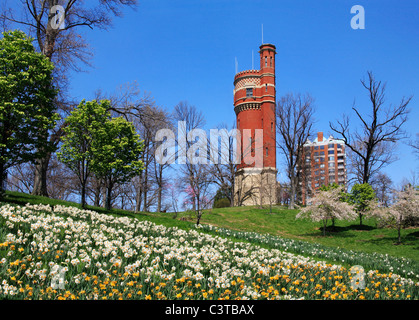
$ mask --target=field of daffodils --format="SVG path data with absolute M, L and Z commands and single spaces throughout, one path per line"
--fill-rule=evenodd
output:
M 363 270 L 359 268 L 349 268 L 316 260 L 274 248 L 268 249 L 255 243 L 232 240 L 219 235 L 206 233 L 199 229 L 183 230 L 175 227 L 171 228 L 127 217 L 115 217 L 73 207 L 36 205 L 16 206 L 5 204 L 0 207 L 0 299 L 188 299 L 192 300 L 213 299 L 419 299 L 418 271 L 406 277 L 391 272 L 385 273 L 374 270 Z

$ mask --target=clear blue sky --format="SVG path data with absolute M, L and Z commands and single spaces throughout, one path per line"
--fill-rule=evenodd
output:
M 114 26 L 107 31 L 85 29 L 83 32 L 95 53 L 93 61 L 94 68 L 89 69 L 87 73 L 73 74 L 71 94 L 79 99 L 91 99 L 96 88 L 111 93 L 119 85 L 127 82 L 138 81 L 142 90 L 151 93 L 157 104 L 170 109 L 183 99 L 203 111 L 207 121 L 207 130 L 223 122 L 231 125 L 236 117 L 233 108 L 233 80 L 235 72 L 235 57 L 237 57 L 239 71 L 252 68 L 252 49 L 255 56 L 255 68 L 258 68 L 258 50 L 261 43 L 261 24 L 264 31 L 264 42 L 276 44 L 277 49 L 276 64 L 277 98 L 289 92 L 310 93 L 315 99 L 317 123 L 315 129 L 328 135 L 330 131 L 328 122 L 340 118 L 343 113 L 350 113 L 354 99 L 364 111 L 369 105 L 365 89 L 360 85 L 360 79 L 365 77 L 368 70 L 372 70 L 377 79 L 387 82 L 387 103 L 398 104 L 403 96 L 414 95 L 410 108 L 410 119 L 404 128 L 413 136 L 418 131 L 419 71 L 419 0 L 392 1 L 384 0 L 319 0 L 315 1 L 299 0 L 231 0 L 227 1 L 217 0 L 140 0 L 137 10 L 125 9 L 123 18 L 114 18 Z M 411 177 L 411 170 L 418 171 L 419 166 L 410 148 L 400 143 L 398 150 L 400 159 L 385 170 L 397 185 L 403 177 Z M 355 30 L 351 28 L 351 7 L 358 4 L 365 8 L 365 30 Z M 279 173 L 284 172 L 280 156 L 278 162 Z

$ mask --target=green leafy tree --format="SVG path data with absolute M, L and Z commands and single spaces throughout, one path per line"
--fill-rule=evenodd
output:
M 143 143 L 136 131 L 132 123 L 127 121 L 122 117 L 117 117 L 105 122 L 103 126 L 94 129 L 94 134 L 95 138 L 92 144 L 92 151 L 93 155 L 92 162 L 92 170 L 97 177 L 104 180 L 107 191 L 106 196 L 105 207 L 107 210 L 111 209 L 111 205 L 112 191 L 114 186 L 119 183 L 123 183 L 137 175 L 143 170 L 143 163 L 141 160 L 141 154 L 143 150 Z
M 0 41 L 0 190 L 3 195 L 3 186 L 6 175 L 7 169 L 15 165 L 32 161 L 43 156 L 43 152 L 52 151 L 53 147 L 47 142 L 48 130 L 52 129 L 59 117 L 54 111 L 53 100 L 57 93 L 52 84 L 52 78 L 53 64 L 43 55 L 35 51 L 32 43 L 32 39 L 28 37 L 22 31 L 11 31 L 2 33 L 3 37 Z
M 69 167 L 78 177 L 81 189 L 81 205 L 84 209 L 86 205 L 86 188 L 88 180 L 92 173 L 91 163 L 95 155 L 92 151 L 92 145 L 96 139 L 101 139 L 96 135 L 101 131 L 99 130 L 109 119 L 110 115 L 107 111 L 110 105 L 109 101 L 105 100 L 98 102 L 96 100 L 88 101 L 83 100 L 71 113 L 65 120 L 64 133 L 60 150 L 57 154 L 59 160 Z
M 360 221 L 360 226 L 362 226 L 362 219 L 364 215 L 368 214 L 371 210 L 371 203 L 376 197 L 375 193 L 372 187 L 367 182 L 362 184 L 356 184 L 352 187 L 351 191 L 348 195 L 348 202 L 354 206 L 356 212 L 358 213 Z

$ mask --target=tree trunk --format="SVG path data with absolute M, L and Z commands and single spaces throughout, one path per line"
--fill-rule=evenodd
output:
M 99 207 L 100 205 L 101 186 L 101 180 L 100 180 L 96 178 L 96 184 L 95 193 L 94 206 Z
M 296 186 L 296 185 L 294 176 L 290 180 L 290 186 L 291 192 L 290 196 L 290 200 L 289 204 L 288 209 L 294 209 L 295 205 Z
M 82 182 L 81 189 L 81 206 L 84 210 L 86 207 L 86 182 L 84 182 L 83 184 Z
M 2 200 L 4 198 L 5 194 L 4 182 L 5 182 L 6 174 L 4 168 L 4 163 L 1 162 L 0 165 L 0 200 Z
M 113 185 L 113 183 L 109 181 L 107 184 L 107 191 L 105 205 L 105 209 L 107 210 L 111 210 L 111 196 Z
M 157 212 L 161 212 L 162 200 L 162 188 L 159 184 L 158 191 L 157 197 L 158 195 L 157 204 Z
M 399 217 L 398 226 L 398 244 L 402 243 L 401 242 L 401 234 L 402 220 L 402 216 Z
M 135 212 L 140 212 L 141 210 L 142 195 L 143 187 L 142 183 L 143 181 L 143 172 L 142 170 L 139 174 L 139 184 L 138 188 L 135 189 L 137 190 L 136 197 L 136 203 Z
M 144 212 L 148 212 L 149 210 L 147 200 L 148 202 L 148 171 L 147 167 L 145 167 L 144 172 L 144 179 L 142 184 L 143 188 L 143 201 L 144 203 L 143 208 Z
M 156 181 L 158 186 L 157 195 L 157 212 L 161 212 L 162 202 L 163 181 L 163 166 L 161 165 L 157 167 L 156 173 Z M 157 166 L 157 164 L 155 165 Z
M 323 222 L 323 236 L 326 236 L 326 229 L 327 223 L 327 219 L 324 219 Z
M 34 195 L 44 196 L 48 197 L 47 184 L 47 175 L 49 163 L 51 156 L 51 152 L 48 152 L 45 156 L 37 160 L 37 164 L 35 165 L 34 186 L 31 194 Z M 45 40 L 41 47 L 43 55 L 46 56 L 51 61 L 54 50 L 56 39 L 58 32 L 51 27 L 50 21 L 54 18 L 55 14 L 50 11 L 49 15 L 47 28 L 45 36 Z M 55 4 L 56 0 L 50 3 L 50 8 Z M 59 134 L 57 137 L 54 133 L 52 139 L 59 138 Z
M 47 184 L 47 175 L 49 163 L 51 157 L 51 153 L 49 151 L 45 157 L 38 159 L 37 158 L 37 163 L 35 165 L 34 186 L 31 194 L 34 195 L 43 196 L 48 197 Z
M 199 210 L 197 216 L 197 227 L 199 225 L 200 221 L 202 215 L 201 210 Z
M 198 192 L 198 196 L 196 198 L 197 206 L 196 210 L 197 218 L 197 226 L 199 225 L 202 213 L 200 206 L 199 194 Z
M 136 203 L 135 212 L 137 213 L 141 211 L 142 194 L 142 188 L 140 185 L 138 192 L 137 190 L 136 199 Z

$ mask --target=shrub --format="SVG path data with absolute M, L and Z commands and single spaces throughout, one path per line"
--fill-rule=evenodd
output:
M 221 198 L 221 199 L 214 201 L 213 209 L 214 208 L 219 208 L 230 207 L 230 201 L 226 198 Z

